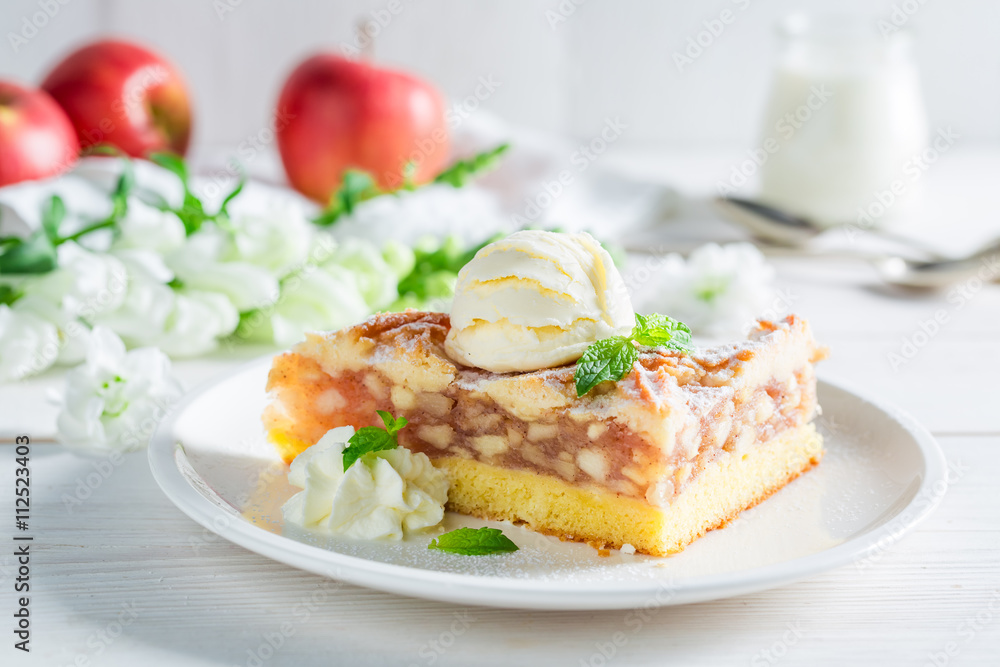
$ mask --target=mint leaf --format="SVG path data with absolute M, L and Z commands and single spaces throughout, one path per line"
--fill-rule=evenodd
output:
M 638 343 L 646 346 L 663 347 L 689 353 L 692 348 L 691 330 L 683 323 L 666 316 L 658 314 L 643 315 L 636 313 L 635 318 L 636 322 L 629 336 L 615 336 L 600 340 L 590 345 L 579 360 L 574 375 L 575 383 L 578 397 L 582 397 L 600 383 L 606 381 L 618 381 L 627 375 L 638 358 L 638 352 L 633 343 Z
M 666 347 L 686 352 L 691 350 L 691 331 L 685 324 L 666 316 L 654 313 L 647 316 L 636 314 L 636 324 L 632 333 L 633 339 L 641 345 Z
M 630 337 L 620 336 L 613 336 L 590 345 L 577 363 L 575 374 L 576 389 L 578 397 L 585 395 L 601 382 L 608 381 L 618 381 L 628 373 L 638 358 L 638 353 Z
M 394 436 L 404 427 L 408 424 L 408 420 L 402 417 L 397 419 L 392 416 L 388 411 L 376 410 L 376 412 L 383 422 L 387 433 Z
M 433 182 L 438 183 L 445 183 L 457 188 L 463 186 L 471 180 L 496 167 L 504 153 L 509 149 L 510 145 L 505 143 L 491 149 L 480 153 L 466 160 L 459 160 L 436 176 Z
M 396 435 L 409 422 L 404 418 L 394 419 L 390 413 L 383 411 L 377 411 L 387 429 L 370 426 L 359 429 L 348 441 L 348 447 L 342 451 L 344 473 L 358 460 L 365 455 L 374 452 L 390 450 L 398 447 Z
M 477 529 L 464 527 L 442 534 L 430 542 L 428 549 L 443 551 L 463 555 L 486 555 L 518 551 L 516 544 L 504 535 L 499 529 L 484 527 Z

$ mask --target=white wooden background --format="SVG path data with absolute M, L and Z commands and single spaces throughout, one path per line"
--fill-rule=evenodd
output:
M 1000 140 L 1000 40 L 996 40 L 1000 4 L 990 0 L 714 0 L 693 3 L 680 0 L 469 0 L 400 0 L 401 11 L 378 30 L 375 56 L 384 63 L 413 70 L 436 82 L 454 101 L 472 95 L 480 76 L 493 77 L 501 86 L 480 105 L 516 123 L 588 138 L 609 117 L 619 116 L 630 125 L 624 143 L 663 149 L 755 146 L 776 49 L 775 22 L 793 10 L 862 12 L 872 21 L 892 19 L 894 5 L 913 12 L 904 25 L 914 31 L 932 127 L 950 124 L 968 141 Z M 237 145 L 267 123 L 283 79 L 294 65 L 311 52 L 351 43 L 356 21 L 386 12 L 390 0 L 5 0 L 0 5 L 0 76 L 36 82 L 71 48 L 105 33 L 141 40 L 170 57 L 188 77 L 197 106 L 196 147 Z M 725 9 L 734 12 L 735 19 L 691 66 L 679 72 L 672 57 Z M 25 45 L 13 50 L 8 33 L 21 33 L 45 3 L 60 9 Z M 560 8 L 575 8 L 565 21 L 551 25 L 548 13 Z
M 846 380 L 908 410 L 935 433 L 958 476 L 937 512 L 868 567 L 847 566 L 785 588 L 727 600 L 653 611 L 636 632 L 623 611 L 561 613 L 479 609 L 408 599 L 332 582 L 276 563 L 221 540 L 181 514 L 154 485 L 143 454 L 131 455 L 79 505 L 66 503 L 95 465 L 48 443 L 33 447 L 33 649 L 31 656 L 16 655 L 10 645 L 12 559 L 4 546 L 0 562 L 0 630 L 6 638 L 0 651 L 0 665 L 174 666 L 465 665 L 908 665 L 947 664 L 996 666 L 1000 655 L 1000 433 L 1000 286 L 983 286 L 960 307 L 945 295 L 904 295 L 882 289 L 869 268 L 861 264 L 778 259 L 780 286 L 793 294 L 795 310 L 810 318 L 819 336 L 834 352 L 821 368 L 827 378 Z M 987 186 L 1000 180 L 1000 150 L 949 153 L 931 174 L 929 211 L 964 210 L 924 235 L 928 238 L 995 232 L 994 193 Z M 694 192 L 712 190 L 714 175 L 736 156 L 648 156 L 622 159 L 620 166 L 651 174 Z M 53 374 L 20 385 L 0 387 L 0 405 L 16 407 L 2 415 L 3 430 L 15 423 L 45 431 L 51 414 L 42 407 L 42 392 L 58 384 Z M 949 321 L 908 363 L 894 369 L 888 358 L 941 308 Z M 222 357 L 176 365 L 190 386 L 239 361 Z M 11 506 L 14 455 L 11 447 L 0 447 L 0 515 Z M 269 659 L 258 662 L 261 646 L 288 621 L 291 632 Z M 626 632 L 627 642 L 605 663 L 600 651 L 618 630 Z M 687 225 L 702 231 L 719 228 L 689 219 L 672 222 L 663 229 L 670 234 Z M 0 519 L 0 543 L 9 544 L 7 515 Z

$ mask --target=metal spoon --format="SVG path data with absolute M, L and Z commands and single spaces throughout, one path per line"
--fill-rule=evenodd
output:
M 917 261 L 896 256 L 874 261 L 875 267 L 886 282 L 898 286 L 923 289 L 938 289 L 975 278 L 987 283 L 1000 279 L 1000 242 L 995 242 L 964 258 L 934 261 Z
M 756 237 L 771 243 L 792 247 L 803 247 L 813 238 L 832 229 L 823 226 L 805 217 L 799 216 L 756 201 L 735 197 L 717 197 L 715 202 L 720 211 L 729 219 L 741 225 Z M 918 251 L 928 259 L 943 260 L 944 256 L 912 239 L 892 234 L 878 229 L 870 228 L 866 231 Z

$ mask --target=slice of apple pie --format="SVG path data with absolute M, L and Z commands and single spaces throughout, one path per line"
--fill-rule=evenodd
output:
M 333 427 L 378 425 L 376 410 L 386 410 L 411 422 L 399 435 L 400 445 L 425 454 L 450 476 L 449 509 L 485 518 L 513 520 L 541 532 L 602 547 L 634 546 L 638 552 L 662 556 L 679 551 L 709 530 L 720 527 L 819 462 L 823 453 L 821 437 L 810 423 L 817 411 L 813 363 L 826 356 L 803 319 L 791 316 L 780 322 L 759 321 L 746 341 L 688 353 L 643 347 L 633 368 L 620 382 L 604 382 L 580 398 L 574 386 L 574 364 L 531 372 L 497 373 L 456 364 L 443 349 L 451 322 L 446 314 L 409 311 L 376 315 L 361 324 L 332 333 L 315 334 L 275 360 L 266 385 L 274 399 L 263 416 L 268 435 L 288 462 Z

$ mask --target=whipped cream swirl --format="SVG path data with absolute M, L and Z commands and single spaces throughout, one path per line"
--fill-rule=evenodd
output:
M 412 452 L 402 447 L 376 453 L 358 460 L 345 473 L 342 454 L 348 440 L 355 432 L 351 426 L 331 429 L 316 444 L 299 454 L 292 463 L 288 476 L 289 483 L 305 489 L 287 501 L 282 510 L 286 522 L 307 528 L 358 539 L 401 540 L 405 533 L 435 526 L 443 519 L 448 490 L 448 481 L 445 473 L 433 466 L 425 454 Z

